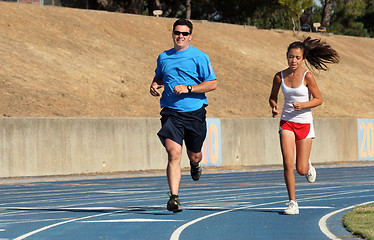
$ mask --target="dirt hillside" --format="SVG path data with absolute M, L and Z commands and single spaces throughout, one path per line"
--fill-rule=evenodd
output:
M 0 115 L 7 117 L 57 117 L 159 117 L 159 99 L 152 97 L 149 93 L 149 86 L 153 78 L 158 54 L 172 47 L 171 28 L 175 19 L 160 18 L 107 12 L 25 4 L 0 2 L 0 90 Z M 287 67 L 285 52 L 289 43 L 304 35 L 294 36 L 291 31 L 271 30 L 261 30 L 234 25 L 194 21 L 194 28 L 192 44 L 209 55 L 219 82 L 218 89 L 208 94 L 208 117 L 229 118 L 270 117 L 268 102 L 273 75 L 278 71 Z M 331 66 L 331 71 L 316 73 L 315 77 L 324 98 L 324 104 L 313 111 L 315 117 L 347 117 L 374 118 L 374 39 L 320 34 L 312 34 L 312 36 L 327 40 L 341 55 L 341 64 Z

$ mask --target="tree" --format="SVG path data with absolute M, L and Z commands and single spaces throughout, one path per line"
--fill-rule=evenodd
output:
M 290 15 L 285 6 L 281 5 L 277 0 L 262 0 L 260 3 L 262 4 L 255 4 L 253 7 L 253 13 L 251 12 L 248 18 L 247 24 L 256 26 L 257 28 L 270 29 L 292 29 L 293 25 L 291 21 L 289 21 Z
M 364 23 L 360 19 L 367 11 L 368 4 L 367 4 L 366 0 L 334 0 L 335 4 L 332 5 L 333 9 L 332 11 L 333 13 L 331 19 L 330 30 L 336 34 L 350 35 L 353 36 L 368 37 L 370 36 L 367 29 L 366 30 Z
M 186 0 L 186 19 L 190 19 L 191 17 L 191 0 Z
M 330 22 L 332 10 L 332 4 L 333 0 L 325 0 L 325 4 L 324 5 L 322 18 L 321 22 L 321 26 L 325 27 L 326 29 L 330 26 Z
M 301 27 L 300 22 L 300 18 L 302 14 L 303 10 L 311 7 L 314 5 L 314 1 L 312 0 L 279 0 L 279 3 L 287 7 L 288 10 L 291 16 L 292 21 L 293 25 L 293 32 L 295 33 L 296 24 L 295 22 L 295 18 L 297 19 L 297 23 L 298 31 L 300 31 Z
M 153 15 L 153 11 L 156 10 L 161 10 L 161 7 L 160 0 L 149 0 L 148 3 L 147 7 L 148 9 L 148 15 L 152 16 Z
M 321 4 L 314 4 L 315 0 L 58 0 L 61 4 L 61 6 L 93 9 L 127 13 L 144 14 L 153 15 L 153 10 L 162 10 L 162 17 L 180 18 L 184 17 L 188 19 L 204 20 L 246 25 L 252 25 L 258 28 L 273 29 L 291 29 L 300 31 L 302 25 L 307 25 L 312 26 L 314 22 L 320 22 L 323 27 L 336 34 L 352 35 L 357 36 L 374 37 L 374 0 L 319 0 Z
M 300 22 L 301 26 L 304 26 L 305 25 L 309 27 L 310 31 L 312 31 L 313 24 L 312 21 L 313 8 L 311 7 L 306 9 L 305 9 L 300 18 Z
M 363 16 L 359 17 L 359 19 L 364 25 L 371 37 L 374 37 L 374 0 L 366 0 L 367 5 L 365 13 Z
M 142 14 L 144 9 L 144 0 L 96 0 L 97 2 L 97 9 L 102 10 L 117 12 L 121 12 L 138 14 Z
M 129 8 L 129 12 L 131 13 L 138 14 L 142 14 L 144 6 L 144 1 L 142 0 L 131 0 L 131 2 Z

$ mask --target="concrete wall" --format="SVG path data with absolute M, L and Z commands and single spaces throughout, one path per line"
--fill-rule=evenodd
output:
M 254 119 L 221 119 L 222 143 L 222 156 L 224 164 L 229 166 L 242 165 L 246 166 L 267 165 L 282 165 L 282 159 L 278 133 L 279 127 L 279 119 L 267 118 L 256 118 Z M 313 163 L 322 163 L 345 162 L 358 161 L 357 119 L 314 119 L 314 123 L 316 135 L 312 145 L 311 159 Z
M 158 169 L 165 169 L 167 161 L 167 155 L 156 134 L 160 127 L 160 122 L 158 118 L 137 119 L 103 118 L 0 118 L 0 177 L 60 175 L 87 173 L 101 173 L 123 171 Z M 221 119 L 222 166 L 237 166 L 278 165 L 282 163 L 277 131 L 279 119 L 265 118 L 256 118 L 252 119 Z M 357 128 L 357 119 L 315 119 L 316 138 L 313 143 L 311 159 L 316 163 L 326 163 L 348 161 L 357 161 L 358 157 Z M 182 159 L 182 167 L 189 166 L 185 152 Z
M 156 135 L 160 124 L 158 119 L 110 119 L 88 118 L 1 118 L 0 123 L 0 177 L 27 176 L 58 175 L 85 173 L 156 169 L 164 168 L 166 164 L 166 154 Z

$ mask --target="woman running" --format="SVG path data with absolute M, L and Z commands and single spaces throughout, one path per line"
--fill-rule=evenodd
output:
M 285 98 L 283 110 L 281 115 L 279 132 L 281 149 L 283 158 L 284 176 L 289 198 L 288 206 L 283 213 L 292 215 L 299 213 L 295 192 L 295 180 L 294 169 L 295 165 L 294 154 L 294 150 L 296 145 L 296 169 L 299 175 L 306 176 L 308 181 L 312 183 L 316 180 L 316 169 L 311 165 L 310 158 L 312 140 L 315 136 L 311 109 L 322 104 L 323 99 L 313 75 L 313 74 L 303 67 L 303 63 L 310 64 L 306 66 L 310 69 L 309 65 L 318 70 L 328 70 L 327 63 L 339 63 L 339 55 L 332 47 L 325 42 L 319 39 L 314 39 L 308 37 L 301 41 L 297 41 L 290 44 L 287 51 L 288 68 L 275 74 L 269 102 L 272 109 L 272 113 L 273 117 L 277 117 L 279 113 L 277 104 L 279 89 L 281 88 Z

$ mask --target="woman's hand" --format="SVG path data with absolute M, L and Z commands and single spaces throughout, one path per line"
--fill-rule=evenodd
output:
M 294 109 L 298 111 L 304 108 L 303 105 L 303 103 L 299 102 L 294 102 L 293 105 Z
M 275 105 L 272 109 L 272 116 L 273 118 L 277 117 L 279 113 L 278 109 L 278 105 Z

